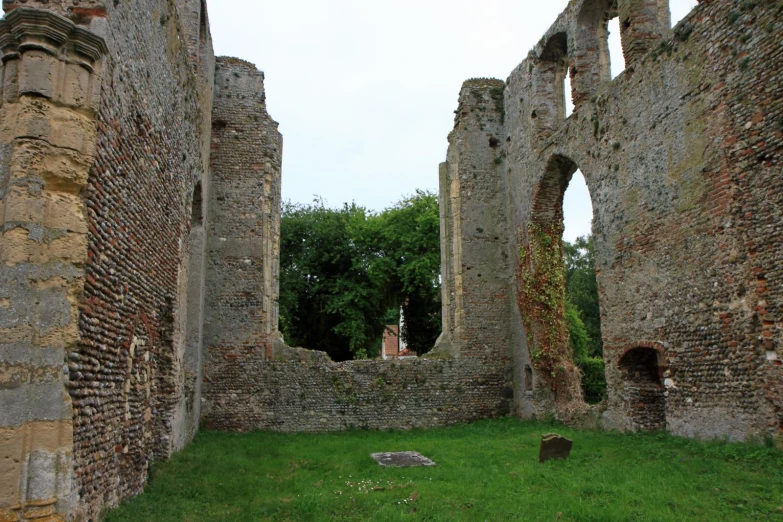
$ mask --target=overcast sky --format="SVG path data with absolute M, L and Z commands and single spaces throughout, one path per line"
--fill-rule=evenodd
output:
M 332 207 L 353 201 L 372 210 L 382 210 L 418 189 L 438 190 L 438 164 L 444 160 L 461 83 L 469 77 L 496 77 L 503 80 L 526 55 L 569 2 L 562 0 L 535 2 L 528 0 L 319 0 L 232 0 L 228 10 L 225 0 L 207 0 L 215 53 L 248 59 L 265 72 L 268 110 L 284 134 L 282 197 L 305 204 L 320 194 Z M 591 212 L 588 192 L 581 177 L 576 175 L 566 194 L 566 240 L 589 232 Z M 622 70 L 617 29 L 609 28 L 613 75 Z M 673 24 L 696 5 L 696 0 L 670 0 Z

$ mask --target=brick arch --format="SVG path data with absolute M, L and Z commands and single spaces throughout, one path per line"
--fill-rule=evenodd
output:
M 632 350 L 642 348 L 650 349 L 656 351 L 658 355 L 658 360 L 661 366 L 668 367 L 668 362 L 666 358 L 666 343 L 659 341 L 641 340 L 634 342 L 628 343 L 616 349 L 618 353 L 616 360 L 619 366 L 620 361 Z
M 627 418 L 631 421 L 632 430 L 653 431 L 664 430 L 666 426 L 666 396 L 664 384 L 664 375 L 666 368 L 664 344 L 658 342 L 643 341 L 623 346 L 617 359 L 617 364 L 621 381 L 620 392 Z
M 561 31 L 550 36 L 539 56 L 539 61 L 550 62 L 554 62 L 568 58 L 568 37 L 567 32 Z
M 553 386 L 556 395 L 563 393 L 572 398 L 581 393 L 579 383 L 580 379 L 579 372 L 573 361 L 569 344 L 568 325 L 565 315 L 565 300 L 566 294 L 564 253 L 562 239 L 564 229 L 563 216 L 563 206 L 564 196 L 573 175 L 578 169 L 577 163 L 565 154 L 552 154 L 546 163 L 546 167 L 536 183 L 532 195 L 528 223 L 520 237 L 521 242 L 519 307 L 525 322 L 531 353 L 535 359 L 535 350 L 540 349 L 544 352 L 555 367 L 563 369 L 562 373 L 558 373 Z M 548 299 L 540 299 L 543 294 Z M 539 371 L 548 369 L 537 367 Z
M 543 175 L 533 193 L 533 202 L 530 220 L 539 225 L 552 225 L 563 221 L 563 200 L 565 192 L 574 174 L 578 169 L 577 164 L 566 155 L 556 154 L 550 157 Z

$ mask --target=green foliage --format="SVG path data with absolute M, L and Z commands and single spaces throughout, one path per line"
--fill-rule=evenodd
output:
M 606 385 L 604 369 L 598 292 L 595 268 L 593 240 L 592 236 L 581 236 L 572 243 L 563 240 L 563 247 L 566 271 L 566 319 L 568 323 L 570 343 L 575 362 L 582 372 L 582 389 L 587 402 L 593 404 L 600 402 L 605 397 Z
M 384 261 L 381 266 L 386 272 L 388 282 L 385 290 L 398 310 L 401 305 L 404 318 L 401 334 L 409 349 L 420 355 L 431 350 L 441 330 L 440 259 L 440 225 L 438 195 L 425 191 L 418 191 L 370 220 L 376 229 L 375 244 L 380 247 Z
M 325 351 L 335 360 L 367 357 L 379 348 L 372 346 L 382 333 L 382 319 L 391 303 L 384 301 L 382 282 L 368 272 L 369 258 L 375 254 L 362 241 L 368 211 L 353 204 L 337 209 L 327 208 L 320 199 L 309 205 L 284 204 L 281 225 L 280 270 L 280 328 L 289 344 Z
M 588 335 L 580 315 L 579 309 L 574 305 L 570 301 L 566 300 L 565 305 L 565 318 L 568 326 L 569 338 L 569 344 L 571 349 L 574 362 L 578 364 L 588 357 L 588 347 L 590 339 Z
M 563 241 L 563 248 L 565 259 L 566 281 L 566 298 L 579 312 L 579 316 L 583 322 L 588 339 L 588 355 L 592 357 L 601 357 L 603 350 L 600 319 L 600 313 L 597 282 L 595 268 L 593 236 L 583 236 L 576 239 L 573 243 Z
M 399 432 L 361 431 L 316 434 L 200 432 L 193 444 L 167 461 L 154 464 L 145 493 L 129 500 L 106 515 L 105 522 L 168 521 L 210 522 L 215 521 L 358 521 L 391 522 L 414 520 L 438 522 L 469 521 L 700 521 L 779 520 L 783 482 L 783 453 L 760 445 L 696 441 L 662 434 L 626 434 L 575 430 L 561 426 L 509 418 L 436 429 Z M 415 450 L 433 459 L 438 466 L 422 468 L 381 468 L 369 456 L 370 452 Z M 555 431 L 575 441 L 570 459 L 537 463 L 540 435 Z
M 384 326 L 397 323 L 401 307 L 406 318 L 401 334 L 412 350 L 423 353 L 432 347 L 440 331 L 439 240 L 439 214 L 437 196 L 427 192 L 419 192 L 377 215 L 353 204 L 336 209 L 327 207 L 319 198 L 310 205 L 284 204 L 281 222 L 280 277 L 280 328 L 289 344 L 327 352 L 335 360 L 371 357 L 377 355 Z
M 602 357 L 588 357 L 579 360 L 577 364 L 582 372 L 582 388 L 587 402 L 591 404 L 596 404 L 601 402 L 606 396 L 606 390 L 605 369 Z

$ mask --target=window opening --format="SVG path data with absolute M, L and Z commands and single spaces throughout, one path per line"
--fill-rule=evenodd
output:
M 203 208 L 202 185 L 200 181 L 199 181 L 194 188 L 192 206 L 192 211 L 191 226 L 203 226 Z
M 621 40 L 620 21 L 617 16 L 607 22 L 607 33 L 609 54 L 609 58 L 611 78 L 613 79 L 625 70 L 625 62 Z
M 549 243 L 560 247 L 560 257 L 563 265 L 531 266 L 533 272 L 540 269 L 549 271 L 564 270 L 566 286 L 563 290 L 561 313 L 565 313 L 564 321 L 559 324 L 568 329 L 568 348 L 574 362 L 582 374 L 582 388 L 586 401 L 593 403 L 601 402 L 605 394 L 605 382 L 599 300 L 594 258 L 594 244 L 591 233 L 592 205 L 589 191 L 584 178 L 570 158 L 555 156 L 550 161 L 541 183 L 537 189 L 531 219 L 534 229 L 546 231 L 546 234 L 559 234 L 562 241 L 558 243 Z M 549 325 L 533 325 L 534 330 L 548 331 Z

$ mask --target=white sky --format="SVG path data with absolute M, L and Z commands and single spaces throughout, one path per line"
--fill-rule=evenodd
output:
M 438 164 L 444 160 L 461 83 L 471 77 L 496 77 L 503 80 L 526 55 L 569 2 L 562 0 L 539 2 L 516 0 L 319 0 L 232 0 L 230 9 L 225 8 L 227 0 L 207 0 L 216 54 L 241 57 L 254 63 L 266 73 L 267 107 L 284 135 L 283 198 L 308 203 L 318 194 L 334 207 L 352 201 L 375 211 L 388 207 L 418 188 L 438 191 Z M 576 175 L 565 197 L 566 240 L 588 233 L 592 210 L 582 176 Z M 670 0 L 673 24 L 696 5 L 696 0 Z M 616 43 L 611 50 L 612 60 L 621 55 Z M 613 75 L 622 70 L 622 64 L 613 63 Z M 610 38 L 620 40 L 616 30 Z

